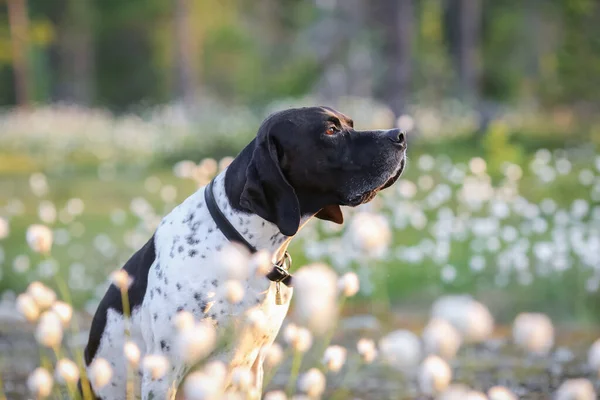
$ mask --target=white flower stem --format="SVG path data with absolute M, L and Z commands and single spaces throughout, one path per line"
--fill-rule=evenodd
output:
M 344 398 L 345 392 L 351 389 L 345 388 L 345 383 L 355 376 L 360 370 L 363 365 L 361 358 L 357 357 L 358 358 L 354 364 L 353 362 L 353 367 L 348 369 L 346 373 L 341 380 L 338 388 L 334 392 L 331 397 L 332 400 L 335 400 L 339 398 Z
M 299 351 L 294 351 L 294 353 L 290 375 L 287 386 L 286 391 L 287 396 L 290 397 L 294 394 L 294 388 L 297 380 L 301 365 L 304 353 Z
M 330 344 L 332 340 L 335 333 L 337 327 L 337 323 L 331 327 L 327 333 L 322 345 L 322 348 L 320 349 L 320 353 L 323 353 L 327 348 Z M 341 314 L 346 301 L 347 297 L 342 295 L 338 305 L 338 321 L 340 317 L 341 319 Z
M 130 330 L 129 326 L 130 320 L 130 307 L 127 288 L 124 287 L 120 289 L 121 294 L 122 304 L 124 320 L 125 329 L 124 333 L 126 338 L 130 338 Z M 130 364 L 126 362 L 126 375 L 127 379 L 126 388 L 126 399 L 128 400 L 133 399 L 133 395 L 134 389 L 133 385 L 132 376 L 133 371 L 131 371 Z
M 263 380 L 263 388 L 267 389 L 269 382 L 273 379 L 281 365 L 282 364 L 278 364 L 273 366 L 272 367 L 269 371 L 267 375 L 266 373 L 265 376 Z M 286 350 L 286 354 L 284 356 L 285 359 L 290 354 Z

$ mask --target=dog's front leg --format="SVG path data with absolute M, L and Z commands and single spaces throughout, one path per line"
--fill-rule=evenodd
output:
M 263 365 L 266 353 L 266 348 L 264 345 L 259 352 L 252 366 L 251 370 L 253 374 L 254 380 L 254 385 L 255 393 L 258 393 L 260 398 L 262 391 L 263 387 L 264 371 Z

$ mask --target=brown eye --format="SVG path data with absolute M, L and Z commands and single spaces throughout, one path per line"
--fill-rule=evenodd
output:
M 336 133 L 337 132 L 337 128 L 333 126 L 331 126 L 324 132 L 328 135 L 332 135 Z

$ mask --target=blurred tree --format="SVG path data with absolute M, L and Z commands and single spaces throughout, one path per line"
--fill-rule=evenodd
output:
M 59 27 L 57 40 L 55 49 L 56 53 L 56 78 L 53 99 L 83 105 L 90 105 L 94 103 L 95 89 L 95 75 L 94 71 L 95 61 L 94 45 L 93 40 L 94 29 L 93 12 L 94 2 L 90 0 L 63 0 L 63 12 L 58 15 L 57 27 Z
M 411 64 L 415 23 L 414 18 L 414 6 L 412 0 L 375 0 L 372 4 L 371 26 L 375 28 L 380 27 L 382 47 L 382 56 L 384 63 L 383 77 L 379 89 L 379 93 L 382 99 L 389 105 L 396 116 L 402 115 L 406 110 L 411 92 L 411 75 L 412 71 Z
M 448 0 L 446 3 L 446 12 L 447 38 L 450 52 L 458 78 L 457 93 L 462 100 L 472 104 L 476 103 L 479 96 L 479 84 L 481 67 L 479 51 L 481 27 L 481 13 L 482 7 L 481 0 Z
M 196 64 L 198 59 L 197 54 L 198 46 L 195 42 L 195 33 L 192 28 L 193 20 L 193 16 L 190 2 L 194 0 L 174 0 L 173 5 L 173 25 L 174 29 L 173 40 L 175 73 L 174 82 L 175 82 L 174 93 L 176 98 L 182 100 L 189 110 L 193 107 L 195 100 L 198 87 L 197 81 L 198 73 Z
M 29 58 L 29 22 L 27 0 L 7 0 L 12 52 L 12 59 L 15 87 L 16 100 L 18 105 L 22 107 L 26 107 L 30 105 L 30 87 L 33 81 L 33 77 L 31 73 Z
M 390 106 L 396 115 L 407 112 L 407 103 L 438 104 L 440 100 L 455 96 L 480 109 L 500 110 L 503 104 L 524 101 L 551 107 L 561 104 L 589 110 L 590 115 L 600 99 L 600 2 L 593 0 L 389 0 L 177 0 L 0 0 L 0 105 L 62 100 L 79 104 L 107 106 L 121 112 L 135 105 L 146 106 L 180 99 L 189 104 L 200 92 L 207 99 L 246 104 L 258 109 L 277 99 L 312 94 L 331 100 L 344 96 L 375 96 Z
M 172 10 L 171 3 L 163 0 L 103 0 L 96 1 L 95 18 L 95 53 L 97 69 L 95 73 L 96 79 L 96 104 L 109 107 L 114 110 L 123 111 L 134 105 L 148 105 L 164 103 L 170 100 L 170 89 L 168 85 L 169 70 L 157 62 L 158 45 L 157 32 L 163 32 L 162 27 L 170 20 Z

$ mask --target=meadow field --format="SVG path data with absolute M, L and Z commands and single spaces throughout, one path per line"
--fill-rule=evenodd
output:
M 403 120 L 394 121 L 384 107 L 350 99 L 337 107 L 354 117 L 359 129 L 387 127 L 397 124 L 409 130 L 408 166 L 401 180 L 366 206 L 344 210 L 346 222 L 343 226 L 313 221 L 294 240 L 291 248 L 295 269 L 324 262 L 339 276 L 352 272 L 359 278 L 360 291 L 347 300 L 340 294 L 340 319 L 330 337 L 316 337 L 299 370 L 301 375 L 315 365 L 326 371 L 320 359 L 329 341 L 347 348 L 347 361 L 341 372 L 328 371 L 324 398 L 427 398 L 444 390 L 428 390 L 417 371 L 425 355 L 432 352 L 426 326 L 432 316 L 450 321 L 462 338 L 461 348 L 446 356 L 453 373 L 453 381 L 483 392 L 496 385 L 504 385 L 520 398 L 548 398 L 566 378 L 589 377 L 598 389 L 597 368 L 588 358 L 588 349 L 597 338 L 600 315 L 600 176 L 599 127 L 589 126 L 563 130 L 565 115 L 508 114 L 489 123 L 484 132 L 473 133 L 470 115 L 452 110 L 419 110 Z M 193 119 L 185 119 L 175 107 L 117 116 L 98 110 L 55 106 L 28 112 L 12 111 L 0 116 L 0 266 L 0 369 L 6 398 L 27 398 L 27 377 L 36 365 L 55 356 L 36 345 L 35 326 L 16 312 L 17 297 L 34 281 L 42 282 L 74 307 L 77 332 L 65 332 L 64 352 L 76 359 L 97 304 L 110 284 L 109 276 L 146 242 L 164 215 L 223 168 L 252 137 L 262 116 L 240 109 L 224 120 L 214 117 L 221 112 L 209 106 Z M 550 347 L 540 343 L 549 338 L 520 339 L 512 321 L 523 312 L 546 314 L 552 321 Z M 291 350 L 286 350 L 281 367 L 266 372 L 273 377 L 266 391 L 285 388 L 294 377 Z M 48 226 L 54 240 L 47 255 L 32 250 L 28 231 L 34 223 Z M 380 356 L 369 366 L 356 342 L 363 337 L 379 343 Z M 384 340 L 389 332 L 412 332 L 415 337 Z M 60 399 L 68 393 L 56 384 L 52 395 Z M 470 315 L 474 303 L 490 312 Z M 294 348 L 283 334 L 279 342 Z M 386 356 L 395 352 L 399 360 L 386 360 Z M 295 310 L 289 321 L 299 323 Z

